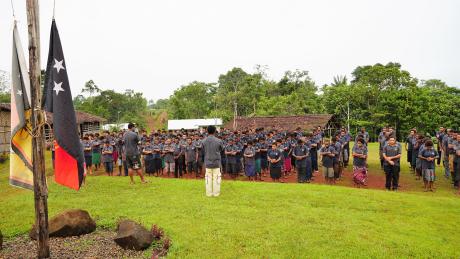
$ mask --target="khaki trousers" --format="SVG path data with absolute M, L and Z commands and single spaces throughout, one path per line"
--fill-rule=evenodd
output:
M 219 196 L 220 192 L 221 178 L 221 173 L 220 168 L 206 168 L 205 177 L 206 194 L 208 197 L 215 196 Z

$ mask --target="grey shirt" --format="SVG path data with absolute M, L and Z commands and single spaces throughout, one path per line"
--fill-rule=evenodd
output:
M 219 139 L 212 135 L 211 135 L 204 139 L 202 143 L 204 151 L 204 159 L 205 167 L 208 168 L 220 168 L 221 164 L 221 152 L 223 149 L 223 144 L 222 140 Z
M 138 147 L 138 144 L 140 140 L 139 136 L 134 132 L 132 131 L 127 131 L 124 136 L 124 140 L 125 152 L 126 156 L 135 156 L 140 154 Z
M 393 146 L 390 145 L 386 145 L 383 149 L 383 153 L 388 157 L 392 157 L 401 154 L 401 147 L 399 143 L 397 143 Z M 400 166 L 400 158 L 396 159 L 391 160 L 394 162 L 394 166 Z M 384 160 L 384 165 L 389 165 L 388 161 Z

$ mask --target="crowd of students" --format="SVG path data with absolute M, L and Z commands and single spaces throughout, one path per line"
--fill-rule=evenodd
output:
M 353 167 L 353 182 L 357 187 L 366 186 L 368 172 L 367 163 L 369 136 L 364 127 L 357 133 L 354 140 L 346 128 L 342 128 L 327 139 L 321 127 L 317 127 L 311 132 L 304 133 L 300 128 L 294 131 L 268 130 L 262 128 L 239 131 L 221 130 L 215 135 L 225 143 L 221 153 L 221 171 L 234 179 L 243 174 L 251 181 L 262 180 L 265 175 L 277 182 L 292 174 L 296 174 L 298 183 L 310 183 L 321 170 L 326 183 L 333 184 L 342 178 L 343 169 L 351 163 Z M 105 132 L 101 135 L 97 134 L 86 134 L 82 140 L 87 170 L 89 174 L 103 165 L 108 176 L 112 176 L 117 168 L 117 175 L 128 175 L 128 168 L 142 169 L 146 175 L 160 176 L 164 175 L 180 178 L 187 174 L 200 179 L 204 174 L 204 152 L 202 143 L 208 134 L 202 130 L 154 131 L 149 134 L 141 130 L 138 134 L 140 140 L 137 146 L 143 161 L 134 161 L 135 165 L 128 165 L 129 161 L 126 156 L 124 139 L 126 132 Z M 419 134 L 413 128 L 405 141 L 408 160 L 417 179 L 423 179 L 426 191 L 432 191 L 435 178 L 435 160 L 443 162 L 446 177 L 452 176 L 453 185 L 457 188 L 460 178 L 460 133 L 441 128 L 437 135 L 438 148 L 436 149 L 432 139 Z M 378 138 L 381 164 L 386 176 L 385 188 L 389 190 L 398 190 L 399 184 L 400 160 L 403 146 L 396 140 L 396 134 L 393 128 L 389 127 L 383 129 Z M 353 139 L 355 143 L 350 152 L 350 143 Z

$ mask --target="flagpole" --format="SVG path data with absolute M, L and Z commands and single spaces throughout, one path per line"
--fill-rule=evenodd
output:
M 29 68 L 31 92 L 31 100 L 32 112 L 31 121 L 33 129 L 32 149 L 33 171 L 34 192 L 36 224 L 38 231 L 38 258 L 48 258 L 50 255 L 49 244 L 48 221 L 48 212 L 47 199 L 48 193 L 46 181 L 44 158 L 44 143 L 43 132 L 44 116 L 41 107 L 41 92 L 40 77 L 41 73 L 40 64 L 40 51 L 39 18 L 39 11 L 38 0 L 26 0 L 28 26 L 29 48 Z

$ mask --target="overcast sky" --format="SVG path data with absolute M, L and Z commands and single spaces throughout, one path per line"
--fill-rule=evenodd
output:
M 56 0 L 55 16 L 62 42 L 71 86 L 74 96 L 79 93 L 86 80 L 93 79 L 100 88 L 117 90 L 132 89 L 143 92 L 148 99 L 167 98 L 177 88 L 192 81 L 216 82 L 219 75 L 234 67 L 240 67 L 252 73 L 256 64 L 267 65 L 269 77 L 278 80 L 286 70 L 308 70 L 314 81 L 319 85 L 330 83 L 335 75 L 349 75 L 356 66 L 394 61 L 399 63 L 414 76 L 420 79 L 438 78 L 453 86 L 460 87 L 460 0 L 397 0 L 375 1 L 363 0 L 293 1 L 283 0 L 275 1 L 235 0 L 228 1 L 204 0 L 184 1 L 118 0 Z M 10 0 L 0 0 L 0 70 L 11 71 L 12 16 Z M 53 0 L 40 0 L 40 18 L 42 67 L 45 68 L 53 7 Z M 13 0 L 24 49 L 27 50 L 27 25 L 25 0 Z

